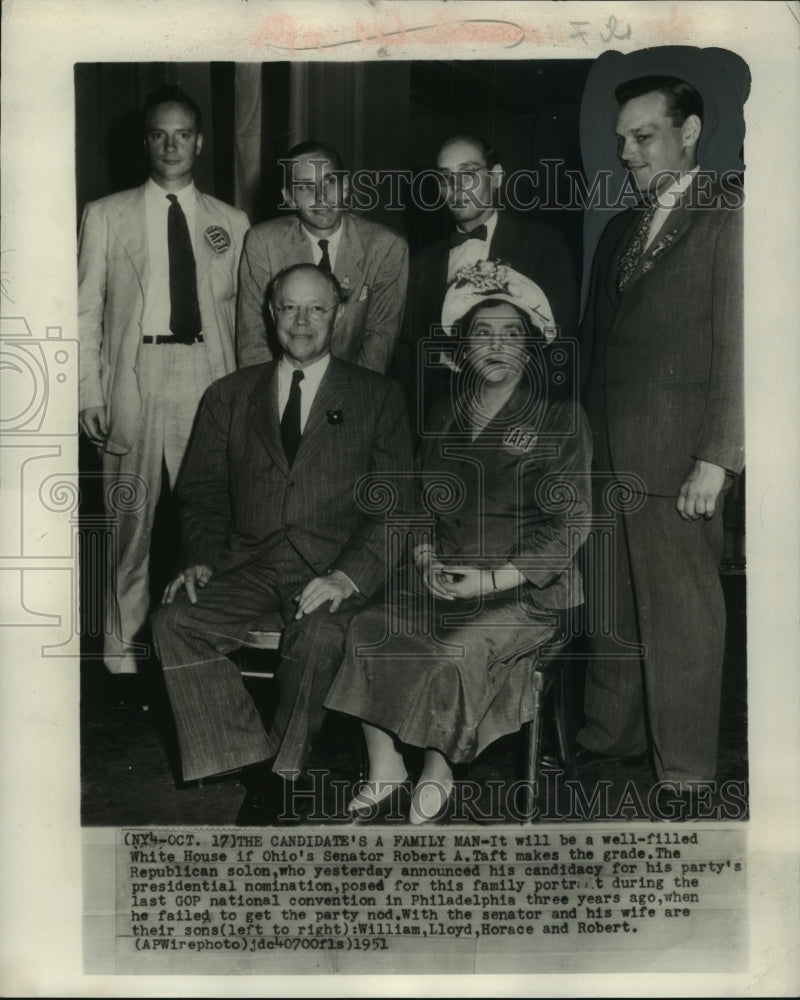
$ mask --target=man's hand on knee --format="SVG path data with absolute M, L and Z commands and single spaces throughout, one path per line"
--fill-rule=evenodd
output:
M 684 520 L 695 520 L 701 517 L 709 519 L 713 516 L 719 494 L 725 482 L 726 470 L 722 467 L 703 460 L 696 460 L 694 466 L 681 487 L 676 503 L 676 509 Z
M 194 605 L 197 601 L 197 595 L 196 588 L 204 588 L 215 572 L 212 567 L 205 564 L 199 564 L 187 568 L 176 576 L 174 580 L 166 587 L 162 599 L 162 604 L 170 604 L 184 586 L 189 600 Z
M 295 616 L 296 621 L 310 613 L 325 602 L 330 601 L 329 612 L 337 611 L 342 602 L 358 590 L 347 575 L 338 570 L 333 570 L 325 576 L 312 579 L 305 587 L 299 596 L 295 598 L 297 605 Z

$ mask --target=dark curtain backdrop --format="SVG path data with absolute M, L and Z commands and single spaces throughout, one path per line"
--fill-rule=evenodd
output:
M 211 64 L 207 63 L 78 64 L 75 69 L 77 206 L 79 215 L 87 201 L 142 183 L 148 174 L 139 111 L 148 92 L 163 83 L 178 83 L 194 97 L 203 112 L 204 148 L 196 168 L 196 182 L 201 189 L 245 209 L 254 223 L 279 214 L 282 173 L 278 161 L 294 143 L 313 137 L 337 147 L 350 169 L 421 171 L 434 165 L 438 146 L 452 132 L 476 132 L 493 140 L 508 174 L 520 168 L 535 168 L 543 159 L 562 158 L 567 168 L 580 169 L 579 120 L 581 96 L 591 61 L 529 61 Z M 447 226 L 447 213 L 420 210 L 409 203 L 409 184 L 402 185 L 404 211 L 387 210 L 388 186 L 382 186 L 380 203 L 367 215 L 407 235 L 413 250 L 437 237 Z M 581 258 L 581 212 L 543 212 L 567 235 L 577 266 Z
M 77 64 L 75 69 L 76 121 L 76 184 L 79 216 L 86 202 L 142 183 L 147 177 L 147 160 L 143 144 L 141 109 L 148 92 L 163 84 L 179 84 L 195 99 L 203 115 L 204 149 L 196 167 L 196 182 L 202 189 L 223 198 L 232 194 L 232 150 L 233 64 L 106 63 L 102 64 Z

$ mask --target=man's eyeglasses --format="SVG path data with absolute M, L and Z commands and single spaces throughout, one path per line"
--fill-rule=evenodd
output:
M 336 305 L 326 308 L 320 305 L 316 304 L 305 306 L 286 303 L 274 307 L 275 313 L 285 319 L 293 319 L 303 310 L 310 319 L 320 319 L 336 308 Z

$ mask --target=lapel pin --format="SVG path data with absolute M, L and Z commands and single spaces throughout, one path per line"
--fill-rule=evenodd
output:
M 231 238 L 225 229 L 218 225 L 210 225 L 204 232 L 204 236 L 206 241 L 214 253 L 219 254 L 225 253 L 231 244 Z
M 326 413 L 328 424 L 335 425 L 343 423 L 343 415 L 342 410 L 327 410 Z
M 531 452 L 536 445 L 538 438 L 537 432 L 533 428 L 517 427 L 512 427 L 505 434 L 503 438 L 503 447 L 512 454 Z

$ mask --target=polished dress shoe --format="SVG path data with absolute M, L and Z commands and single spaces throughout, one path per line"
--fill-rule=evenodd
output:
M 389 786 L 386 792 L 377 799 L 359 800 L 357 795 L 348 805 L 347 812 L 350 820 L 357 824 L 362 824 L 376 822 L 397 822 L 407 819 L 411 798 L 411 788 L 408 776 L 400 782 L 377 782 Z
M 302 813 L 292 800 L 294 784 L 271 770 L 272 760 L 266 760 L 243 768 L 241 777 L 246 789 L 246 793 L 238 812 L 235 822 L 237 826 L 260 826 L 277 824 L 287 825 L 300 823 L 303 817 Z
M 138 673 L 132 673 L 112 674 L 106 671 L 103 682 L 103 700 L 106 707 L 112 709 L 131 709 L 140 708 L 146 711 L 148 707 L 144 684 Z

